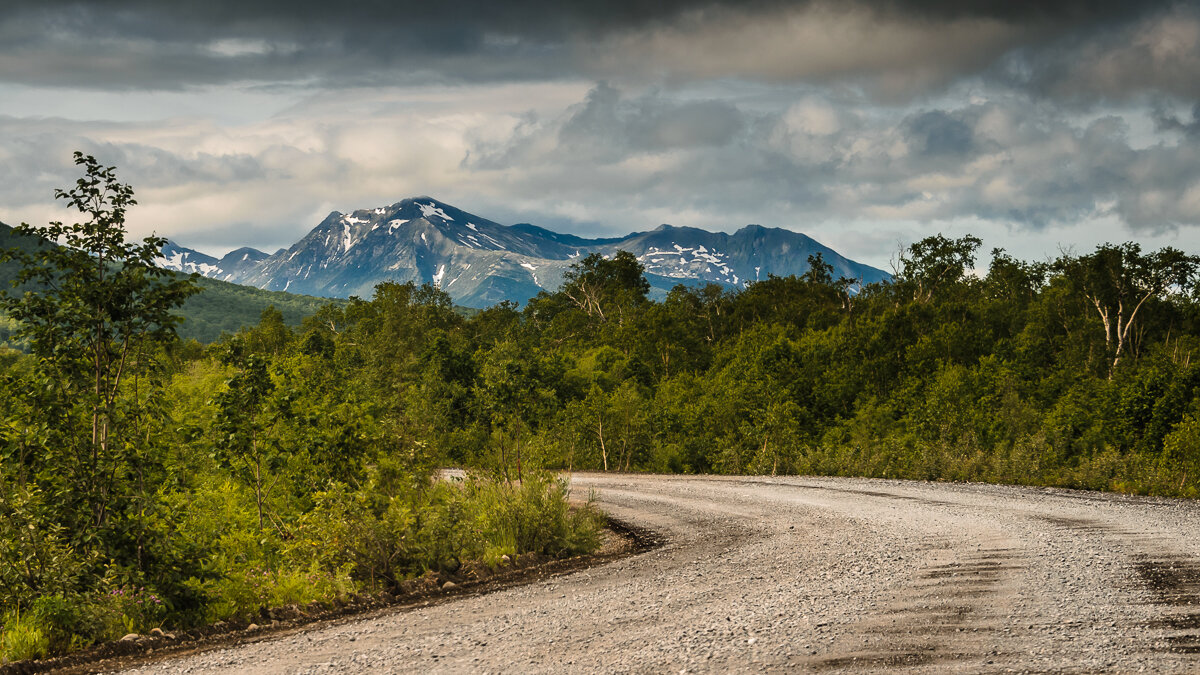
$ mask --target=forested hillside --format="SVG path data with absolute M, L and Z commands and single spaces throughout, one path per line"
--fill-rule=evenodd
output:
M 280 312 L 286 325 L 298 326 L 303 318 L 311 315 L 320 307 L 328 303 L 341 301 L 289 293 L 268 291 L 206 278 L 196 280 L 203 292 L 192 296 L 177 311 L 183 319 L 176 332 L 184 340 L 194 339 L 206 344 L 214 341 L 224 332 L 232 333 L 256 323 L 264 310 L 272 306 Z M 10 226 L 0 223 L 0 249 L 13 248 L 29 251 L 34 250 L 36 240 L 16 235 Z M 11 281 L 16 275 L 19 266 L 14 262 L 0 263 L 0 292 L 11 292 Z M 7 342 L 13 330 L 5 318 L 0 317 L 0 345 Z M 28 285 L 16 290 L 20 292 L 29 289 Z
M 277 291 L 268 291 L 207 278 L 200 278 L 195 281 L 202 291 L 190 297 L 178 311 L 183 320 L 178 328 L 179 337 L 184 340 L 193 339 L 206 344 L 215 341 L 224 333 L 232 333 L 255 324 L 266 309 L 272 307 L 279 312 L 285 325 L 298 328 L 304 318 L 315 314 L 319 308 L 331 303 L 342 304 L 342 300 L 316 297 Z

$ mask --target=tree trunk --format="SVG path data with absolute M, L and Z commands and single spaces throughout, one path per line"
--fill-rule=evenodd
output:
M 261 458 L 257 452 L 257 442 L 256 435 L 252 430 L 251 441 L 251 449 L 255 458 L 254 463 L 254 476 L 256 503 L 258 519 L 258 529 L 261 534 L 263 529 L 264 517 L 263 508 L 262 475 Z
M 603 429 L 602 416 L 597 416 L 598 423 L 598 436 L 602 455 L 603 469 L 606 473 L 608 471 L 607 458 L 607 453 L 603 433 Z

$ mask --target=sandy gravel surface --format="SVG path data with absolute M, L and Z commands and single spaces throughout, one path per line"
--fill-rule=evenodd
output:
M 581 496 L 594 489 L 604 510 L 665 535 L 666 545 L 652 552 L 533 584 L 336 626 L 319 628 L 150 665 L 136 672 L 204 673 L 463 672 L 495 673 L 704 672 L 1200 672 L 1200 509 L 1195 503 L 1020 488 L 851 479 L 713 478 L 577 474 L 572 484 Z

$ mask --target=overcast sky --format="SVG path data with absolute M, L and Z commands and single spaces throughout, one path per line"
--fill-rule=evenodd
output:
M 270 251 L 293 243 L 332 210 L 351 211 L 425 194 L 501 223 L 527 222 L 587 236 L 612 236 L 668 223 L 732 231 L 751 222 L 805 232 L 850 257 L 886 268 L 897 247 L 933 233 L 973 234 L 1024 259 L 1041 259 L 1111 240 L 1200 251 L 1200 9 L 1196 2 L 1039 2 L 930 0 L 775 2 L 489 0 L 432 3 L 308 0 L 3 0 L 0 4 L 0 221 L 41 223 L 66 217 L 52 193 L 77 179 L 72 150 L 93 154 L 134 187 L 139 204 L 128 215 L 132 234 L 157 233 L 212 254 L 249 244 Z

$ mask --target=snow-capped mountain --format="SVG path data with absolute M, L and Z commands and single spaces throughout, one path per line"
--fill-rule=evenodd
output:
M 751 225 L 730 234 L 664 225 L 652 231 L 635 233 L 620 238 L 587 239 L 526 224 L 504 226 L 428 197 L 422 197 L 346 214 L 334 211 L 296 244 L 269 256 L 253 249 L 239 249 L 218 260 L 173 244 L 164 249 L 164 266 L 266 289 L 332 297 L 371 296 L 375 285 L 384 281 L 430 283 L 446 291 L 457 304 L 482 308 L 508 299 L 522 304 L 542 290 L 556 291 L 569 267 L 593 252 L 611 256 L 621 249 L 633 253 L 643 264 L 654 295 L 660 296 L 678 284 L 716 283 L 739 288 L 771 274 L 784 276 L 806 272 L 808 256 L 819 252 L 838 274 L 868 283 L 888 278 L 885 272 L 847 259 L 799 232 Z
M 168 238 L 157 261 L 158 266 L 185 273 L 198 273 L 204 276 L 225 281 L 236 281 L 265 260 L 270 254 L 248 247 L 243 247 L 232 251 L 219 259 L 195 250 L 181 246 Z
M 157 260 L 157 266 L 185 273 L 198 273 L 204 276 L 214 277 L 222 272 L 218 264 L 218 259 L 208 255 L 179 245 L 168 239 L 166 243 L 161 250 L 160 256 Z

